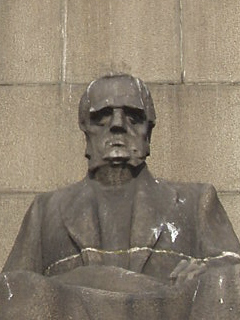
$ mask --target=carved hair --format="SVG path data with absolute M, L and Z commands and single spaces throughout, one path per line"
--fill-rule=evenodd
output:
M 152 98 L 150 92 L 147 87 L 145 83 L 140 79 L 132 76 L 128 74 L 116 74 L 114 75 L 107 75 L 100 78 L 91 82 L 87 87 L 80 101 L 79 106 L 79 126 L 84 132 L 86 129 L 85 124 L 87 119 L 89 118 L 89 112 L 91 105 L 90 96 L 90 92 L 93 85 L 98 82 L 105 79 L 114 79 L 119 78 L 132 80 L 136 85 L 139 91 L 141 100 L 146 110 L 146 115 L 148 123 L 149 139 L 151 136 L 151 131 L 155 124 L 155 119 L 156 119 L 154 106 Z

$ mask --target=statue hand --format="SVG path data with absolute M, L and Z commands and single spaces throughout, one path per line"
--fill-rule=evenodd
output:
M 203 273 L 207 270 L 207 266 L 205 262 L 194 259 L 188 260 L 182 259 L 178 264 L 172 272 L 169 277 L 170 277 L 174 284 L 181 284 L 186 281 L 191 280 L 195 277 Z

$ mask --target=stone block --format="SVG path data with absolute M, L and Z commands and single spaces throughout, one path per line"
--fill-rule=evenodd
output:
M 15 239 L 18 233 L 21 223 L 27 209 L 30 205 L 34 197 L 34 194 L 14 194 L 8 193 L 10 194 L 0 194 L 0 237 L 1 241 L 0 252 L 0 270 L 1 270 L 9 254 Z
M 179 82 L 181 78 L 180 57 L 180 27 L 179 4 L 178 0 L 154 0 L 150 1 L 144 0 L 134 0 L 130 1 L 126 0 L 107 0 L 103 1 L 91 0 L 73 0 L 68 2 L 67 47 L 67 81 L 71 83 L 86 83 L 104 74 L 109 73 L 123 72 L 132 74 L 141 77 L 144 81 L 153 82 Z
M 158 118 L 156 127 L 153 131 L 152 148 L 152 157 L 149 162 L 150 167 L 155 174 L 172 180 L 189 181 L 209 182 L 214 184 L 218 190 L 240 190 L 240 133 L 239 129 L 240 117 L 239 109 L 240 93 L 240 86 L 222 85 L 212 85 L 170 86 L 152 85 L 151 89 L 155 101 L 157 114 Z
M 155 177 L 171 179 L 172 175 L 172 151 L 171 144 L 172 146 L 171 136 L 172 138 L 171 132 L 172 128 L 171 121 L 173 109 L 176 104 L 176 97 L 174 87 L 176 86 L 160 85 L 148 85 L 151 92 L 154 103 L 156 114 L 156 126 L 153 128 L 151 142 L 150 157 L 146 159 L 151 171 Z
M 213 1 L 205 0 L 182 0 L 183 20 L 183 62 L 185 73 L 185 82 L 235 82 L 240 80 L 240 52 L 239 48 L 240 38 L 240 2 L 235 0 L 217 0 Z
M 240 155 L 239 108 L 240 86 L 215 85 L 207 86 L 187 86 L 149 85 L 155 102 L 158 119 L 156 127 L 153 132 L 151 156 L 148 162 L 151 170 L 157 176 L 172 180 L 209 182 L 214 184 L 218 190 L 239 190 L 239 180 L 240 165 L 238 160 Z M 64 87 L 52 86 L 9 86 L 0 87 L 1 108 L 0 131 L 1 135 L 0 146 L 1 152 L 0 185 L 2 189 L 8 189 L 43 191 L 59 187 L 80 179 L 85 175 L 87 168 L 87 162 L 84 157 L 85 141 L 83 134 L 79 131 L 77 121 L 79 99 L 83 91 L 83 86 L 72 85 Z
M 77 180 L 84 176 L 86 169 L 86 163 L 83 156 L 85 147 L 83 135 L 78 128 L 78 102 L 83 90 L 81 86 L 76 88 L 76 98 L 72 99 L 71 87 L 64 88 L 57 86 L 8 86 L 0 87 L 0 103 L 1 107 L 0 130 L 1 139 L 0 142 L 1 158 L 0 177 L 0 188 L 6 190 L 13 189 L 18 190 L 43 191 L 56 188 Z
M 238 193 L 219 193 L 219 197 L 231 221 L 234 229 L 239 239 L 240 239 L 240 216 L 239 212 L 240 204 L 240 194 Z
M 40 1 L 34 0 L 30 1 L 26 0 L 19 1 L 11 0 L 6 1 L 1 1 L 0 20 L 1 29 L 0 40 L 0 83 L 25 83 L 48 82 L 55 82 L 59 81 L 61 74 L 61 61 L 62 55 L 61 51 L 62 47 L 61 36 L 61 1 L 57 0 L 46 0 Z

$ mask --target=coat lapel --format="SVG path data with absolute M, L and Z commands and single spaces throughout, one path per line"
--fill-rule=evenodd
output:
M 80 184 L 69 197 L 68 201 L 65 203 L 63 208 L 61 208 L 61 212 L 64 224 L 67 229 L 69 234 L 73 240 L 81 250 L 87 248 L 100 248 L 100 235 L 98 222 L 97 209 L 97 204 L 88 178 L 87 176 Z M 99 256 L 98 258 L 97 255 L 88 255 L 84 254 L 83 258 L 85 264 L 89 264 L 94 263 L 94 260 L 99 260 Z
M 168 215 L 169 210 L 172 210 L 173 204 L 177 194 L 169 186 L 162 182 L 154 179 L 149 172 L 146 167 L 140 174 L 140 175 L 136 182 L 136 190 L 134 200 L 131 234 L 131 248 L 140 248 L 140 250 L 135 249 L 130 260 L 130 269 L 137 272 L 141 272 L 151 253 L 151 251 L 162 236 L 165 229 L 166 218 Z

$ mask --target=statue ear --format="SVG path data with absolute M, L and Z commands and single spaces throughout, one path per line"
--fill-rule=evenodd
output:
M 90 160 L 91 159 L 92 151 L 92 145 L 90 140 L 89 137 L 86 132 L 81 128 L 81 130 L 83 130 L 85 135 L 86 142 L 85 157 Z
M 86 132 L 86 125 L 87 119 L 89 116 L 90 102 L 88 99 L 87 95 L 87 91 L 86 90 L 82 97 L 79 104 L 78 115 L 78 121 L 79 127 L 82 131 Z
M 147 134 L 149 145 L 151 141 L 151 139 L 152 131 L 153 127 L 152 123 L 149 123 L 148 126 L 148 130 Z
M 80 118 L 78 124 L 79 124 L 79 128 L 84 132 L 86 132 L 86 123 L 85 119 L 81 120 Z

